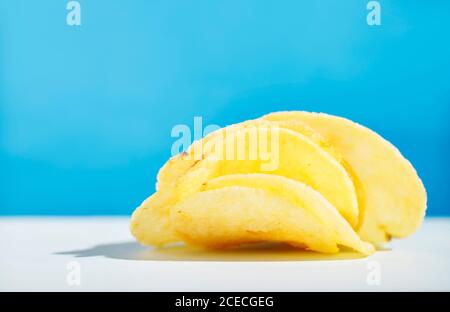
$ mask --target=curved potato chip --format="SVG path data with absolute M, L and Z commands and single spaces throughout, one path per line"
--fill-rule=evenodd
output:
M 226 141 L 226 135 L 235 131 L 244 129 L 247 125 L 262 126 L 269 126 L 277 125 L 280 127 L 296 131 L 306 136 L 322 147 L 336 159 L 341 162 L 342 158 L 322 136 L 311 128 L 307 124 L 297 120 L 265 121 L 266 120 L 256 119 L 230 125 L 212 132 L 203 138 L 199 140 L 194 141 L 187 151 L 174 156 L 167 161 L 160 169 L 157 176 L 157 190 L 174 186 L 178 178 L 184 174 L 200 160 L 203 159 L 212 152 L 208 147 L 215 144 L 219 140 Z M 196 155 L 197 152 L 201 155 Z
M 298 206 L 292 202 L 264 189 L 240 186 L 228 186 L 197 193 L 176 205 L 172 211 L 171 218 L 177 234 L 186 242 L 211 248 L 224 248 L 243 244 L 269 241 L 282 242 L 312 250 L 327 253 L 335 253 L 339 251 L 336 235 L 333 227 L 328 227 L 317 218 L 318 217 L 309 210 L 327 203 L 320 194 L 309 188 L 298 188 L 294 193 L 307 196 L 302 201 L 302 206 Z M 367 255 L 373 252 L 369 245 L 362 247 L 358 245 L 357 250 Z M 303 205 L 312 205 L 307 209 Z
M 244 244 L 268 241 L 289 243 L 321 252 L 334 253 L 339 250 L 334 240 L 332 231 L 325 227 L 319 226 L 316 218 L 305 211 L 282 199 L 259 189 L 244 187 L 233 186 L 219 189 L 196 193 L 174 207 L 171 217 L 176 232 L 187 243 L 213 248 L 224 248 Z
M 186 151 L 172 157 L 158 171 L 156 189 L 158 190 L 174 186 L 178 178 L 184 174 L 200 160 L 202 160 L 210 151 L 206 151 L 203 147 L 214 141 L 225 138 L 228 131 L 233 131 L 236 129 L 242 128 L 254 120 L 250 120 L 244 122 L 230 125 L 212 132 L 205 136 L 204 138 L 194 141 Z
M 205 186 L 205 190 L 210 190 L 234 186 L 249 187 L 262 189 L 269 193 L 284 199 L 296 206 L 307 211 L 319 220 L 318 226 L 323 226 L 333 230 L 335 236 L 334 241 L 339 245 L 347 246 L 367 255 L 373 253 L 374 248 L 371 244 L 362 241 L 350 225 L 334 207 L 319 193 L 303 183 L 280 176 L 268 174 L 235 174 L 222 176 L 208 181 Z
M 362 239 L 375 243 L 382 243 L 387 241 L 392 237 L 404 237 L 410 235 L 421 225 L 426 209 L 426 191 L 421 181 L 411 163 L 403 157 L 397 148 L 370 129 L 344 118 L 320 113 L 298 112 L 272 113 L 261 118 L 268 120 L 299 120 L 307 124 L 322 135 L 343 157 L 359 181 L 360 206 L 364 207 L 364 216 L 358 232 Z
M 140 242 L 145 245 L 162 246 L 171 243 L 179 241 L 172 229 L 168 216 L 168 212 L 175 203 L 174 198 L 170 192 L 161 192 L 163 191 L 155 193 L 146 199 L 132 214 L 130 225 L 130 230 L 133 236 Z

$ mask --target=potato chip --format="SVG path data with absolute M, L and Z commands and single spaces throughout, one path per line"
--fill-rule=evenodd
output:
M 364 210 L 363 221 L 358 231 L 362 239 L 375 243 L 382 243 L 387 241 L 392 237 L 404 237 L 410 235 L 418 228 L 422 221 L 426 210 L 426 191 L 414 168 L 393 145 L 371 130 L 347 119 L 330 115 L 304 112 L 280 112 L 267 115 L 262 118 L 269 120 L 300 120 L 322 135 L 335 149 L 342 156 L 357 179 L 358 198 L 360 209 Z
M 248 187 L 262 189 L 271 194 L 277 196 L 306 211 L 318 219 L 318 226 L 332 229 L 334 234 L 334 240 L 336 244 L 346 246 L 354 249 L 364 254 L 371 254 L 374 250 L 373 246 L 362 241 L 350 225 L 342 216 L 322 195 L 305 184 L 297 181 L 280 176 L 269 174 L 236 174 L 234 175 L 225 175 L 208 181 L 204 189 L 210 190 L 233 186 Z
M 214 131 L 203 138 L 194 142 L 187 151 L 174 156 L 168 160 L 158 172 L 157 181 L 157 190 L 169 187 L 173 187 L 178 178 L 185 173 L 200 160 L 203 159 L 212 152 L 208 147 L 220 140 L 225 142 L 227 133 L 231 133 L 235 131 L 244 129 L 247 125 L 262 126 L 271 126 L 276 125 L 280 127 L 292 130 L 302 134 L 312 140 L 323 148 L 340 162 L 342 158 L 322 136 L 307 125 L 301 121 L 295 120 L 267 121 L 258 119 L 256 120 L 251 120 L 231 125 Z M 196 155 L 199 151 L 200 155 Z
M 213 248 L 222 248 L 251 243 L 263 242 L 284 242 L 295 246 L 326 253 L 334 253 L 339 251 L 338 245 L 340 244 L 353 248 L 366 255 L 371 254 L 374 250 L 371 245 L 360 241 L 346 221 L 341 217 L 340 221 L 351 238 L 343 242 L 337 219 L 318 217 L 323 213 L 316 211 L 322 209 L 326 211 L 335 209 L 317 192 L 301 183 L 273 175 L 263 178 L 266 181 L 255 187 L 240 186 L 239 184 L 252 184 L 259 175 L 237 175 L 229 178 L 224 176 L 225 181 L 220 178 L 211 181 L 214 188 L 197 193 L 176 205 L 172 211 L 171 219 L 178 236 L 188 243 Z M 215 188 L 222 184 L 226 184 L 239 181 L 243 182 L 236 185 Z M 340 214 L 335 211 L 330 213 L 335 216 Z M 277 194 L 276 190 L 280 190 L 282 194 Z

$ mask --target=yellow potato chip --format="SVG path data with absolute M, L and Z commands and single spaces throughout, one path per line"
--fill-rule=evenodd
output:
M 394 146 L 373 131 L 347 119 L 330 115 L 304 112 L 280 112 L 263 116 L 267 120 L 298 120 L 305 123 L 324 137 L 344 159 L 357 180 L 358 197 L 360 209 L 364 212 L 363 219 L 358 232 L 362 239 L 376 243 L 382 243 L 387 241 L 392 237 L 404 237 L 410 235 L 418 228 L 422 221 L 426 210 L 426 191 L 413 166 L 401 154 Z
M 204 190 L 210 190 L 233 186 L 248 187 L 262 189 L 271 194 L 277 196 L 306 211 L 318 219 L 318 225 L 333 230 L 334 236 L 334 240 L 336 244 L 346 246 L 354 249 L 364 254 L 371 254 L 375 249 L 368 243 L 362 241 L 350 225 L 334 207 L 319 193 L 303 183 L 280 176 L 268 174 L 235 174 L 233 175 L 225 175 L 211 180 L 206 183 Z
M 215 144 L 219 141 L 226 142 L 226 135 L 242 129 L 249 125 L 270 127 L 276 125 L 282 128 L 293 130 L 300 133 L 309 138 L 319 145 L 332 155 L 336 160 L 341 161 L 342 158 L 322 136 L 307 125 L 301 121 L 295 120 L 267 121 L 258 119 L 256 120 L 251 120 L 231 125 L 212 132 L 200 140 L 194 141 L 187 151 L 174 156 L 167 161 L 158 172 L 157 181 L 157 190 L 174 186 L 178 178 L 184 174 L 200 160 L 203 159 L 212 152 L 208 147 Z M 200 156 L 195 154 L 200 152 Z
M 334 253 L 339 251 L 338 245 L 343 245 L 354 249 L 366 255 L 370 254 L 375 250 L 372 246 L 359 240 L 357 235 L 343 218 L 337 220 L 338 212 L 319 193 L 299 182 L 273 175 L 257 175 L 245 175 L 225 176 L 211 181 L 208 190 L 197 193 L 176 205 L 172 211 L 171 219 L 178 236 L 188 243 L 214 248 L 221 248 L 264 241 L 282 242 L 311 250 L 328 253 Z M 264 182 L 259 182 L 258 187 L 248 187 L 241 184 L 251 184 L 260 177 Z M 330 213 L 330 217 L 322 217 L 321 209 Z M 218 187 L 233 183 L 235 181 L 237 185 Z

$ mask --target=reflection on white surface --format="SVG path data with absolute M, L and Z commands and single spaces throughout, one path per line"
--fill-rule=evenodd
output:
M 325 254 L 309 251 L 297 249 L 286 245 L 278 244 L 258 244 L 226 250 L 208 250 L 187 246 L 178 246 L 163 248 L 154 248 L 141 246 L 134 240 L 129 242 L 125 242 L 97 245 L 91 248 L 77 250 L 58 252 L 55 254 L 64 255 L 72 255 L 76 257 L 90 257 L 101 256 L 113 259 L 151 261 L 256 261 L 317 261 L 346 260 L 363 258 L 363 255 L 353 251 L 348 250 L 342 251 L 337 254 Z

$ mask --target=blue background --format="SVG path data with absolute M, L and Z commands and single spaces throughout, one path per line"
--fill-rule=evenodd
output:
M 450 165 L 449 112 L 450 108 L 450 1 L 382 1 L 382 25 L 369 27 L 366 22 L 366 1 L 252 1 L 244 0 L 210 1 L 120 1 L 80 0 L 82 26 L 72 28 L 66 24 L 66 1 L 38 1 L 0 0 L 0 213 L 4 215 L 43 214 L 85 215 L 98 214 L 128 214 L 153 191 L 157 170 L 170 155 L 172 127 L 177 124 L 193 125 L 193 116 L 202 116 L 205 124 L 215 123 L 222 126 L 273 111 L 295 109 L 327 112 L 348 117 L 372 128 L 394 143 L 416 167 L 427 188 L 429 196 L 429 215 L 449 215 Z

